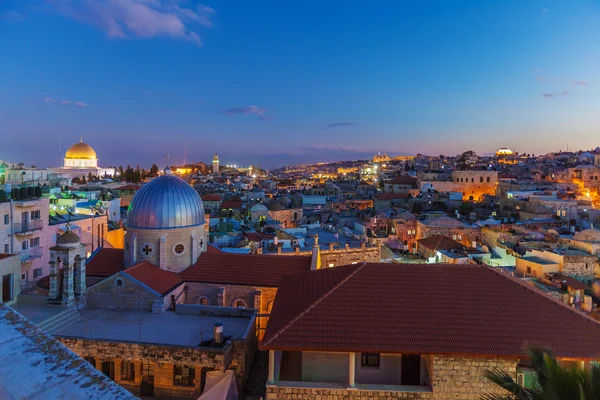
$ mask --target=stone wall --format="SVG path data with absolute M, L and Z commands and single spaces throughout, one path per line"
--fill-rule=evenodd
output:
M 160 299 L 160 297 L 153 294 L 127 278 L 118 275 L 115 277 L 111 277 L 87 288 L 87 294 L 92 302 L 91 306 L 106 309 L 152 311 L 155 300 Z M 121 287 L 116 283 L 117 279 L 121 281 Z
M 206 372 L 214 370 L 223 372 L 228 369 L 234 370 L 239 390 L 243 388 L 252 366 L 257 347 L 256 337 L 253 333 L 254 325 L 249 328 L 248 340 L 236 340 L 232 344 L 221 349 L 189 348 L 161 345 L 155 345 L 56 337 L 67 347 L 81 357 L 94 357 L 97 369 L 101 370 L 103 361 L 114 361 L 114 380 L 121 385 L 135 394 L 139 394 L 142 379 L 141 372 L 143 363 L 151 363 L 154 369 L 154 391 L 156 399 L 196 399 L 200 396 L 202 389 L 202 378 Z M 174 368 L 175 364 L 195 367 L 195 385 L 191 387 L 174 385 Z M 134 381 L 122 381 L 121 364 L 123 360 L 134 362 L 135 368 Z
M 467 227 L 463 228 L 458 228 L 438 226 L 429 226 L 419 222 L 417 224 L 417 233 L 416 240 L 438 235 L 442 235 L 454 240 L 468 247 L 471 247 L 474 240 L 477 244 L 481 244 L 481 238 L 480 229 Z
M 492 383 L 483 376 L 483 372 L 489 369 L 499 368 L 516 377 L 516 369 L 517 361 L 513 359 L 491 358 L 478 358 L 443 356 L 425 356 L 431 383 L 431 392 L 409 392 L 382 390 L 338 389 L 313 388 L 307 387 L 298 388 L 286 387 L 278 387 L 274 385 L 267 385 L 266 400 L 286 400 L 290 399 L 307 400 L 355 400 L 378 399 L 443 400 L 475 400 L 488 393 L 506 394 L 507 392 Z
M 589 279 L 593 279 L 598 268 L 598 257 L 589 255 L 591 256 L 564 256 L 563 273 L 568 275 L 580 277 Z
M 323 250 L 320 252 L 321 264 L 321 268 L 326 268 L 332 265 L 337 266 L 347 265 L 355 263 L 368 262 L 380 262 L 381 256 L 381 248 L 377 246 L 368 247 L 355 248 L 347 247 L 327 250 Z

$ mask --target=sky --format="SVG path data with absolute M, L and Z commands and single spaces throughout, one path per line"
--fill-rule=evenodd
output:
M 268 167 L 309 162 L 370 158 L 374 153 L 455 155 L 469 149 L 490 154 L 500 147 L 536 154 L 562 150 L 596 148 L 600 143 L 600 1 L 586 1 L 430 1 L 426 0 L 336 1 L 277 1 L 75 0 L 0 0 L 0 159 L 44 167 L 61 165 L 65 150 L 81 138 L 97 151 L 100 166 L 165 164 L 164 153 L 169 150 L 172 164 L 212 160 L 212 153 L 219 153 L 222 164 L 257 164 Z

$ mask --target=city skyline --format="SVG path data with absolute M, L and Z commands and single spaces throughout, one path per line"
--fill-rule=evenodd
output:
M 54 0 L 25 5 L 11 0 L 0 5 L 0 46 L 9 57 L 0 66 L 0 132 L 5 141 L 0 152 L 0 159 L 41 167 L 61 165 L 62 152 L 82 138 L 96 149 L 103 165 L 164 163 L 164 152 L 169 149 L 174 164 L 211 160 L 214 151 L 223 155 L 223 163 L 256 164 L 270 168 L 285 164 L 367 158 L 380 151 L 396 154 L 457 154 L 468 149 L 492 154 L 499 146 L 534 154 L 570 149 L 595 149 L 600 124 L 593 114 L 600 104 L 595 85 L 600 74 L 598 49 L 600 5 L 593 2 L 564 3 L 555 1 L 491 4 L 468 3 L 457 6 L 437 3 L 371 5 L 362 3 L 304 3 L 302 8 L 274 2 L 251 4 L 148 2 L 129 0 L 118 3 L 100 1 L 82 3 Z

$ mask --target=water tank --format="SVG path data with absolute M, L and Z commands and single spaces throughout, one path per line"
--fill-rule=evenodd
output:
M 24 187 L 20 188 L 20 195 L 21 199 L 25 199 L 28 198 L 28 189 L 27 187 Z
M 213 343 L 216 344 L 222 344 L 223 342 L 224 337 L 223 332 L 223 324 L 221 323 L 216 323 L 213 328 Z
M 21 198 L 21 192 L 19 188 L 13 188 L 11 192 L 11 196 L 13 200 L 20 200 Z
M 2 190 L 0 190 L 0 202 L 5 202 L 7 200 L 7 196 L 6 191 Z

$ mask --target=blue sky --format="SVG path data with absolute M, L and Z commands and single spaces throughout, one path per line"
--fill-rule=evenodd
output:
M 208 2 L 149 0 L 64 0 L 32 1 L 0 0 L 0 159 L 49 167 L 62 162 L 60 153 L 81 137 L 97 150 L 101 165 L 164 163 L 163 155 L 168 148 L 174 163 L 206 161 L 217 151 L 224 163 L 258 163 L 267 167 L 291 163 L 360 158 L 379 151 L 397 154 L 456 154 L 469 148 L 485 154 L 504 146 L 531 153 L 600 146 L 600 1 L 300 1 L 216 1 Z

